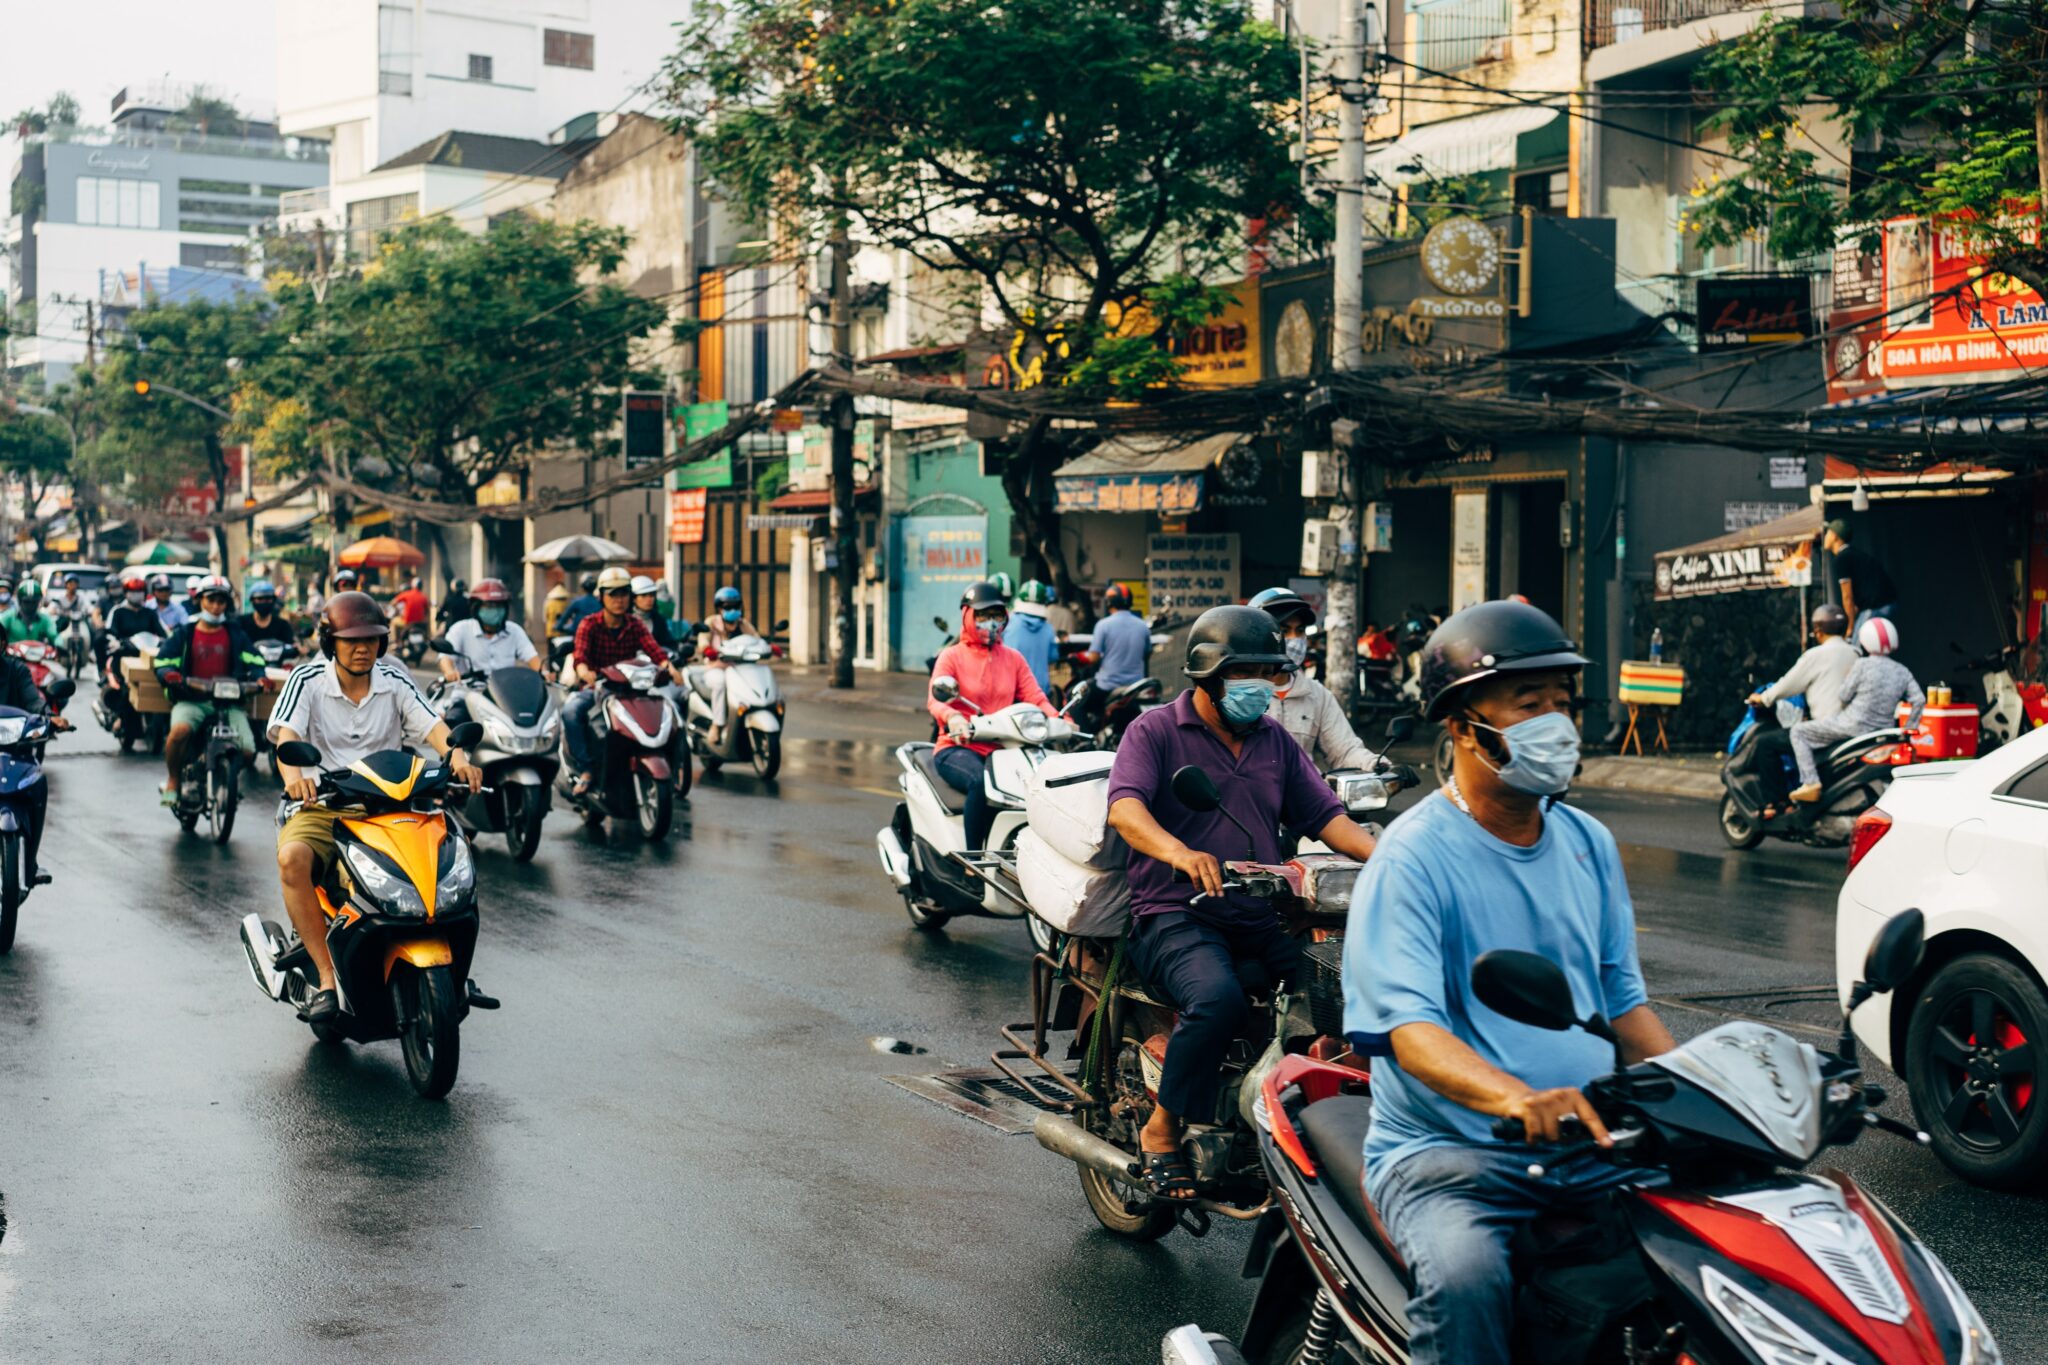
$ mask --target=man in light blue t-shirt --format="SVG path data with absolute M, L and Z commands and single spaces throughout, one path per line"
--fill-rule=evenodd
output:
M 1515 1023 L 1475 1000 L 1470 970 L 1481 953 L 1506 947 L 1540 954 L 1564 969 L 1580 1017 L 1596 1013 L 1612 1021 L 1630 1061 L 1656 1055 L 1675 1045 L 1647 1002 L 1637 958 L 1632 909 L 1613 836 L 1591 816 L 1557 802 L 1578 766 L 1579 736 L 1571 714 L 1577 675 L 1585 661 L 1554 620 L 1533 606 L 1506 600 L 1476 605 L 1447 619 L 1424 646 L 1420 678 L 1428 718 L 1445 723 L 1455 743 L 1452 780 L 1389 828 L 1354 891 L 1344 959 L 1346 1035 L 1360 1052 L 1393 1060 L 1373 1068 L 1373 1116 L 1365 1147 L 1367 1191 L 1416 1281 L 1408 1312 L 1415 1365 L 1509 1365 L 1513 1302 L 1509 1247 L 1515 1229 L 1550 1207 L 1580 1203 L 1638 1175 L 1582 1151 L 1531 1177 L 1529 1149 L 1491 1136 L 1496 1119 L 1518 1119 L 1533 1143 L 1586 1134 L 1605 1145 L 1608 1134 L 1580 1088 L 1613 1068 L 1611 1046 L 1581 1031 L 1550 1032 Z
M 1096 624 L 1091 637 L 1091 648 L 1101 656 L 1095 675 L 1096 686 L 1106 691 L 1142 680 L 1145 676 L 1151 645 L 1150 626 L 1131 611 L 1132 599 L 1129 589 L 1118 583 L 1111 583 L 1104 591 L 1105 616 Z

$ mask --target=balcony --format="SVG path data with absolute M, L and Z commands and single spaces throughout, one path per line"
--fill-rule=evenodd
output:
M 1727 40 L 1749 30 L 1767 13 L 1783 18 L 1839 17 L 1839 7 L 1821 0 L 1788 5 L 1762 0 L 1590 0 L 1586 10 L 1586 48 L 1590 51 L 1700 24 L 1699 45 Z M 1700 22 L 1731 17 L 1739 21 L 1731 25 L 1708 25 Z
M 218 135 L 137 128 L 117 128 L 110 130 L 56 127 L 30 137 L 31 142 L 200 153 L 316 163 L 325 163 L 330 155 L 327 142 L 302 139 L 253 136 L 244 138 Z
M 278 213 L 281 218 L 302 214 L 324 213 L 329 207 L 329 186 L 318 186 L 311 188 L 284 192 L 278 198 Z

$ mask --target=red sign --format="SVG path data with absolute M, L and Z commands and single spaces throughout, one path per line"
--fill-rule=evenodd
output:
M 670 520 L 671 544 L 701 544 L 705 541 L 709 489 L 695 488 L 672 491 L 670 497 Z
M 1874 361 L 1888 388 L 2004 381 L 2048 364 L 2048 302 L 2030 287 L 2012 277 L 1986 270 L 1978 236 L 1967 219 L 1930 225 L 1925 219 L 1899 218 L 1884 223 L 1884 293 L 1888 327 Z
M 209 517 L 221 508 L 219 492 L 210 478 L 185 477 L 180 479 L 175 491 L 166 499 L 166 509 L 177 514 L 193 517 Z M 240 446 L 224 447 L 225 481 L 239 505 L 242 489 L 244 448 Z

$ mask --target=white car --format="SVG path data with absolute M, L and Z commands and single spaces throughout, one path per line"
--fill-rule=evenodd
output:
M 1882 922 L 1902 910 L 1918 907 L 1926 917 L 1927 954 L 1919 972 L 1890 995 L 1874 999 L 1854 1016 L 1858 1039 L 1906 1080 L 1916 1117 L 1944 1162 L 1969 1181 L 2007 1187 L 2040 1184 L 2048 1174 L 2048 1096 L 2040 1089 L 2048 1044 L 2048 762 L 2048 729 L 2037 729 L 1979 759 L 1901 767 L 1877 806 L 1858 818 L 1849 852 L 1850 871 L 1838 900 L 1837 975 L 1845 997 Z

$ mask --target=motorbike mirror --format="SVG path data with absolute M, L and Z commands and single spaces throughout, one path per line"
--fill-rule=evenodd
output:
M 935 615 L 932 619 L 934 626 L 943 632 L 949 632 L 952 628 L 947 621 L 943 617 Z
M 277 746 L 275 752 L 277 760 L 292 767 L 305 768 L 319 767 L 321 760 L 320 751 L 313 745 L 304 741 L 288 741 Z
M 1472 966 L 1471 986 L 1479 1001 L 1498 1014 L 1525 1025 L 1552 1031 L 1566 1031 L 1579 1024 L 1568 981 L 1558 965 L 1537 954 L 1511 949 L 1497 949 L 1482 954 Z
M 439 653 L 449 654 L 455 652 L 454 648 L 446 636 L 435 636 L 429 642 L 430 646 Z
M 1174 772 L 1170 781 L 1170 788 L 1176 800 L 1189 810 L 1206 813 L 1216 811 L 1220 806 L 1220 795 L 1211 777 L 1197 765 L 1186 765 Z
M 1399 715 L 1390 719 L 1386 729 L 1386 736 L 1389 746 L 1402 743 L 1411 738 L 1416 726 L 1416 718 L 1412 715 Z
M 1919 909 L 1909 909 L 1888 920 L 1875 937 L 1867 954 L 1863 972 L 1864 981 L 1874 993 L 1890 992 L 1905 982 L 1917 970 L 1924 956 L 1924 916 Z
M 948 704 L 958 699 L 960 694 L 957 679 L 950 675 L 939 675 L 932 680 L 930 689 L 932 697 L 941 703 Z
M 775 633 L 779 634 L 785 632 L 789 626 L 789 622 L 786 618 L 772 623 L 771 630 Z
M 75 681 L 69 678 L 54 680 L 45 691 L 47 696 L 50 700 L 61 703 L 72 697 L 77 692 L 77 685 Z
M 451 747 L 467 750 L 473 747 L 483 737 L 484 728 L 479 722 L 469 721 L 455 727 L 450 731 L 449 740 Z

